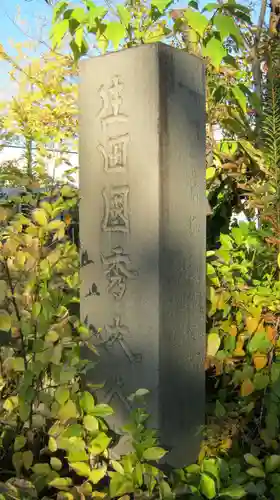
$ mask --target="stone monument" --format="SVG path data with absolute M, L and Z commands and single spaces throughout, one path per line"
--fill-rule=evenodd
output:
M 160 43 L 133 48 L 86 60 L 81 63 L 80 102 L 80 221 L 81 257 L 81 317 L 89 326 L 100 354 L 100 360 L 91 376 L 94 383 L 105 383 L 99 397 L 112 405 L 116 413 L 113 422 L 116 429 L 126 422 L 130 408 L 127 396 L 141 387 L 150 390 L 148 401 L 153 425 L 159 429 L 160 443 L 171 451 L 167 458 L 171 465 L 181 466 L 196 458 L 200 440 L 197 431 L 204 422 L 205 281 L 205 249 L 206 229 L 205 186 L 205 119 L 204 66 L 200 59 Z

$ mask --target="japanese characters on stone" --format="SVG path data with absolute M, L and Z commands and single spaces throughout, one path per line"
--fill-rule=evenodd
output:
M 109 174 L 119 174 L 127 172 L 128 162 L 128 149 L 130 137 L 126 127 L 130 118 L 122 111 L 124 85 L 119 76 L 114 76 L 108 86 L 102 85 L 99 90 L 99 94 L 101 101 L 101 108 L 98 114 L 101 126 L 102 136 L 102 141 L 97 147 L 102 159 L 104 172 L 108 175 L 109 185 L 105 186 L 101 193 L 103 200 L 103 218 L 101 222 L 101 231 L 107 233 L 117 233 L 129 234 L 131 229 L 130 225 L 129 208 L 130 187 L 122 182 L 109 184 L 113 177 Z M 110 255 L 100 255 L 107 284 L 107 291 L 116 302 L 120 302 L 126 293 L 129 280 L 137 278 L 138 272 L 133 267 L 130 257 L 122 246 L 112 246 Z M 120 345 L 127 359 L 132 363 L 141 361 L 141 355 L 132 352 L 125 338 L 129 333 L 129 328 L 122 324 L 120 316 L 115 314 L 111 325 L 105 325 L 104 330 L 107 339 L 103 338 L 108 350 L 116 343 Z M 97 291 L 92 288 L 88 293 L 97 295 Z

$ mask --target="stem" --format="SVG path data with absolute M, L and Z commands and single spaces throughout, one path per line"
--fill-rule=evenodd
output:
M 31 138 L 26 138 L 26 151 L 27 169 L 27 176 L 28 176 L 30 180 L 32 177 L 32 140 Z
M 15 311 L 18 322 L 21 323 L 21 319 L 19 310 L 14 294 L 14 288 L 12 282 L 11 275 L 8 266 L 7 260 L 5 260 L 5 266 L 8 282 L 12 295 L 12 301 Z M 24 360 L 24 365 L 26 370 L 28 365 L 26 356 L 24 340 L 23 333 L 21 328 L 19 325 L 19 331 L 21 343 L 22 348 L 21 349 Z
M 267 6 L 267 0 L 262 0 L 261 5 L 258 23 L 253 46 L 251 51 L 252 61 L 253 59 L 252 65 L 252 69 L 254 80 L 254 85 L 255 91 L 261 103 L 262 87 L 261 82 L 262 78 L 259 55 L 258 51 L 262 29 L 264 24 L 264 20 Z M 258 111 L 256 114 L 256 133 L 258 138 L 259 134 L 261 117 L 261 115 Z

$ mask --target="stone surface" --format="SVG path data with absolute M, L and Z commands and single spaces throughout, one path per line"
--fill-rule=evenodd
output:
M 139 388 L 148 388 L 151 392 L 148 400 L 153 424 L 159 428 L 161 443 L 170 449 L 169 462 L 178 467 L 196 458 L 199 442 L 196 431 L 204 422 L 205 276 L 205 123 L 204 68 L 201 60 L 162 44 L 151 44 L 83 61 L 81 65 L 80 104 L 80 233 L 82 249 L 81 287 L 81 314 L 90 326 L 100 353 L 100 361 L 91 374 L 93 383 L 106 382 L 99 398 L 106 399 L 117 411 L 112 424 L 118 429 L 126 420 L 129 410 L 128 395 Z

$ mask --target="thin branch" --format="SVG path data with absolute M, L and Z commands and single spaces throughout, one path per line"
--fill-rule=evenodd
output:
M 4 263 L 5 266 L 8 283 L 11 291 L 12 297 L 12 301 L 15 311 L 17 319 L 20 324 L 21 320 L 19 309 L 14 295 L 14 288 L 11 277 L 7 261 L 6 259 Z M 23 333 L 21 328 L 19 325 L 19 330 L 20 338 L 22 346 L 22 353 L 24 360 L 24 364 L 26 370 L 28 365 L 26 356 L 25 347 Z
M 259 53 L 258 54 L 260 40 L 265 18 L 265 16 L 267 5 L 267 0 L 262 0 L 261 5 L 258 23 L 253 46 L 251 51 L 252 61 L 252 70 L 254 79 L 254 83 L 255 91 L 260 101 L 261 101 L 262 90 L 262 86 L 261 84 L 262 80 L 262 76 L 260 64 Z M 260 113 L 256 112 L 256 132 L 258 137 L 260 126 Z

